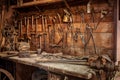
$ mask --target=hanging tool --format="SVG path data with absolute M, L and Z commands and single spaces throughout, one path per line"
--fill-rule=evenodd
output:
M 93 35 L 93 32 L 91 28 L 87 23 L 86 25 L 86 30 L 90 36 L 89 36 L 87 41 L 86 42 L 84 46 L 85 51 L 87 46 L 87 45 L 89 42 L 92 37 L 92 40 L 94 48 L 95 54 L 97 54 L 96 46 Z
M 62 32 L 64 32 L 64 30 L 61 24 L 62 22 L 60 21 L 62 21 L 61 17 L 59 13 L 57 13 L 57 17 L 56 15 L 58 22 L 58 24 Z
M 49 43 L 51 43 L 50 33 L 51 35 L 50 31 L 51 25 L 48 25 L 47 29 L 48 27 L 48 31 Z
M 46 16 L 47 22 L 48 23 L 50 23 L 46 25 L 48 37 L 49 41 L 48 42 L 49 45 L 51 42 L 51 30 L 52 26 L 51 21 L 52 21 L 50 16 L 48 15 Z
M 78 42 L 78 36 L 79 32 L 77 31 L 80 29 L 76 28 L 76 30 L 74 34 L 73 38 L 75 42 Z
M 72 22 L 72 16 L 70 12 L 68 10 L 64 9 L 63 12 L 64 10 L 63 22 L 70 23 L 68 22 Z
M 91 28 L 89 24 L 87 22 L 86 26 L 87 25 L 86 27 L 89 32 L 90 30 L 90 35 L 86 42 L 84 46 L 85 46 L 85 49 L 88 44 L 91 38 L 92 38 L 93 43 L 94 47 L 95 53 L 97 53 L 95 45 L 95 41 L 94 40 L 92 32 L 93 34 L 93 30 L 96 30 L 98 27 L 100 23 L 110 12 L 106 12 L 108 13 L 104 14 L 104 17 L 100 18 L 97 24 L 95 26 L 94 24 L 94 29 L 92 29 Z
M 60 14 L 58 13 L 57 12 L 56 21 L 58 21 L 58 32 L 60 36 L 60 39 L 57 43 L 58 46 L 62 41 L 62 48 L 65 48 L 67 43 L 67 40 L 64 39 L 68 39 L 63 36 L 65 35 L 66 36 L 64 32 L 64 30 L 62 26 L 61 25 L 61 20 L 62 22 Z M 65 42 L 66 42 L 66 43 L 65 44 Z
M 38 19 L 41 17 L 37 16 L 35 18 L 35 33 L 37 36 L 38 28 Z
M 19 23 L 19 37 L 22 38 L 22 24 L 23 26 L 22 18 Z
M 110 11 L 106 11 L 104 12 L 103 10 L 103 14 L 101 10 L 101 12 L 102 16 L 101 17 L 98 21 L 96 25 L 95 25 L 93 30 L 96 30 L 103 19 L 108 16 L 111 12 Z
M 27 17 L 26 22 L 27 22 L 26 27 L 26 32 L 27 42 L 29 42 L 31 38 L 30 37 L 30 33 L 29 29 L 30 25 L 30 20 L 29 22 L 30 17 Z
M 48 46 L 48 42 L 47 39 L 48 35 L 47 30 L 48 32 L 47 28 L 48 30 L 48 22 L 47 17 L 49 16 L 45 15 L 44 16 L 44 31 L 43 35 L 44 41 L 44 48 L 43 46 L 44 50 L 46 50 Z
M 65 0 L 62 1 L 64 2 L 66 7 L 70 12 L 71 14 L 72 12 L 72 11 L 67 1 Z
M 95 12 L 93 7 L 91 10 L 91 18 L 93 24 L 95 21 Z
M 28 18 L 24 17 L 24 24 L 26 27 L 27 23 L 27 19 Z
M 20 21 L 20 36 L 22 36 L 22 30 L 23 32 L 22 27 L 22 18 Z
M 63 48 L 66 48 L 68 45 L 68 33 L 67 32 L 63 33 L 65 34 L 64 39 Z
M 41 27 L 43 33 L 44 31 L 44 26 L 45 28 L 44 20 L 44 16 L 42 14 L 41 19 L 42 23 L 41 21 L 42 25 L 42 29 Z
M 38 34 L 37 36 L 38 32 L 38 21 L 40 17 L 41 16 L 36 16 L 35 19 L 35 39 L 36 43 L 35 41 L 36 45 L 36 49 L 38 47 L 37 44 L 37 38 Z
M 55 20 L 56 19 L 52 18 L 52 26 L 51 35 L 50 35 L 52 43 L 50 44 L 55 44 Z
M 88 4 L 87 5 L 87 13 L 91 13 L 91 6 L 92 0 L 89 0 Z
M 47 27 L 48 23 L 47 25 L 47 18 L 45 14 L 44 16 L 44 31 L 46 32 Z
M 56 44 L 55 43 L 55 32 L 52 28 L 50 36 L 50 43 L 51 41 L 50 45 Z
M 28 17 L 24 17 L 24 26 L 26 27 L 26 31 L 24 35 L 23 36 L 24 40 L 28 42 L 29 40 L 28 32 L 29 24 L 29 18 Z
M 78 6 L 77 9 L 79 11 L 77 11 L 81 18 L 80 27 L 81 28 L 76 29 L 77 33 L 79 34 L 83 45 L 85 45 L 85 36 L 84 38 L 85 34 L 84 31 L 82 34 L 81 29 L 82 26 L 81 25 L 85 23 L 85 13 L 84 9 L 79 10 Z
M 41 46 L 42 40 L 42 35 L 40 34 L 38 35 L 39 41 L 39 49 L 42 49 L 42 44 Z
M 46 45 L 47 40 L 46 42 L 47 37 L 46 39 L 47 35 L 46 33 L 43 33 L 43 41 L 44 39 L 43 46 L 43 50 L 47 49 L 46 48 L 47 43 Z
M 71 33 L 71 47 L 70 48 L 71 48 L 71 53 L 74 53 L 73 46 L 74 46 L 73 33 L 75 33 L 73 31 L 74 30 L 74 26 L 73 26 L 73 14 L 69 10 L 64 9 L 64 12 L 65 14 L 64 13 L 63 22 L 67 23 L 68 26 L 67 26 L 67 29 L 68 31 L 66 31 Z M 66 40 L 66 41 L 68 41 Z M 67 38 L 66 38 L 67 39 Z
M 31 24 L 33 30 L 34 22 L 34 16 L 32 14 L 31 19 Z
M 36 49 L 36 43 L 35 38 L 36 40 L 36 35 L 35 34 L 31 34 L 31 38 L 30 42 L 31 40 L 32 49 Z
M 42 44 L 42 34 L 40 34 L 38 35 L 39 45 L 37 49 L 37 53 L 38 55 L 41 54 L 41 53 L 43 50 L 41 42 Z

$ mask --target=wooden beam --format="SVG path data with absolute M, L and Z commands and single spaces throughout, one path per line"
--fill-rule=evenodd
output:
M 12 8 L 19 8 L 31 6 L 36 5 L 40 5 L 53 3 L 62 2 L 62 0 L 42 0 L 38 1 L 34 0 L 35 1 L 24 3 L 23 3 L 20 5 L 15 6 Z

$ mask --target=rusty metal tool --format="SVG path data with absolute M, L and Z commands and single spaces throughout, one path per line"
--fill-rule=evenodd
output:
M 23 35 L 25 40 L 28 42 L 28 37 L 29 39 L 28 34 L 29 22 L 29 18 L 28 17 L 24 17 L 24 25 L 26 28 L 26 33 Z
M 29 35 L 29 16 L 27 19 L 26 31 L 27 38 Z
M 95 21 L 95 12 L 93 7 L 91 10 L 91 19 L 94 24 Z
M 88 39 L 85 44 L 85 48 L 86 47 L 90 40 L 92 38 L 95 51 L 95 53 L 97 53 L 94 40 L 93 36 L 92 32 L 93 34 L 93 30 L 96 30 L 98 27 L 100 23 L 104 18 L 108 16 L 108 14 L 110 14 L 109 10 L 104 16 L 105 17 L 100 18 L 98 22 L 94 27 L 94 28 L 95 29 L 90 29 L 90 25 L 87 23 L 86 25 L 88 26 L 87 30 L 88 29 L 89 32 L 90 30 L 90 35 Z
M 42 40 L 42 35 L 40 34 L 38 35 L 39 41 L 39 49 L 42 49 L 42 44 L 41 46 Z
M 78 11 L 81 18 L 81 22 L 80 23 L 82 24 L 85 23 L 85 12 L 82 8 L 80 11 Z M 85 36 L 84 38 L 85 34 L 84 32 L 84 35 L 81 31 L 81 24 L 79 29 L 78 28 L 79 31 L 78 32 L 80 35 L 80 37 L 82 41 L 83 45 L 85 45 Z M 79 9 L 78 8 L 78 10 L 79 10 Z
M 47 31 L 49 42 L 47 43 L 51 43 L 51 41 L 50 37 L 51 31 L 50 33 L 52 25 L 50 24 L 51 20 L 51 19 L 49 15 L 46 16 L 47 22 L 47 26 L 46 24 Z M 49 25 L 48 23 L 49 21 Z
M 19 25 L 20 33 L 20 37 L 22 37 L 22 28 L 23 22 L 22 24 L 22 20 L 21 18 Z
M 22 19 L 20 22 L 20 33 L 22 37 Z
M 46 50 L 47 44 L 47 38 L 48 34 L 47 36 L 47 31 L 48 27 L 47 29 L 48 25 L 47 22 L 48 24 L 47 20 L 47 16 L 45 14 L 44 16 L 44 24 L 43 22 L 44 26 L 43 25 L 44 29 L 43 37 L 44 43 L 43 41 L 44 46 L 43 44 L 43 49 Z
M 31 34 L 31 41 L 30 39 L 32 47 L 34 50 L 36 47 L 36 43 L 35 38 L 36 40 L 35 34 Z
M 38 32 L 38 21 L 40 17 L 41 16 L 36 16 L 35 19 L 35 39 L 36 43 L 35 41 L 36 45 L 36 49 L 38 47 L 37 44 L 37 38 L 38 34 L 37 36 Z
M 50 34 L 51 34 L 50 31 L 51 25 L 48 25 L 47 29 L 48 27 L 48 31 L 49 43 L 51 43 Z
M 33 30 L 34 22 L 34 16 L 32 14 L 31 19 L 31 24 Z
M 44 16 L 44 31 L 46 32 L 47 27 L 48 23 L 47 25 L 47 18 L 45 14 Z
M 38 19 L 41 17 L 37 16 L 35 18 L 35 34 L 37 34 L 38 30 Z
M 26 22 L 27 22 L 26 27 L 26 36 L 27 42 L 29 42 L 31 38 L 30 35 L 30 29 L 29 31 L 30 23 L 30 17 L 27 17 Z
M 76 42 L 78 42 L 78 32 L 76 30 L 73 37 L 73 40 Z
M 59 24 L 58 24 L 62 32 L 63 30 L 64 32 L 64 30 L 61 23 L 63 23 L 60 21 L 62 21 L 61 17 L 59 13 L 57 13 L 57 17 L 58 21 Z
M 88 24 L 86 24 L 86 29 L 88 33 L 90 36 L 89 36 L 87 41 L 86 42 L 84 46 L 85 51 L 87 46 L 87 45 L 89 42 L 92 37 L 92 39 L 94 48 L 95 54 L 97 54 L 96 45 L 94 40 L 93 33 L 91 27 L 90 28 Z
M 42 26 L 42 32 L 44 32 L 44 26 L 45 28 L 44 20 L 44 16 L 42 14 L 41 18 L 42 24 L 41 22 Z
M 72 11 L 67 1 L 68 0 L 63 0 L 63 2 L 64 2 L 67 9 L 68 9 L 71 13 Z
M 89 42 L 89 41 L 91 38 L 92 36 L 93 46 L 94 44 L 95 55 L 97 53 L 96 48 L 95 42 L 93 36 L 92 32 L 94 31 L 92 29 L 86 21 L 85 21 L 84 17 L 85 13 L 83 12 L 86 12 L 82 9 L 83 10 L 78 11 L 81 18 L 81 24 L 82 24 L 86 22 L 87 23 L 86 26 L 86 32 L 89 34 L 86 34 L 88 36 L 89 35 L 88 39 L 86 41 L 85 38 L 85 34 L 84 34 L 80 31 L 82 30 L 79 30 L 80 36 L 81 39 L 83 44 L 84 44 L 84 49 L 86 52 L 86 47 Z M 93 18 L 94 14 L 94 10 L 92 10 L 92 13 L 91 12 L 91 10 L 89 11 L 88 9 L 88 13 L 90 13 L 91 13 L 91 18 L 92 16 L 92 22 L 94 22 L 94 16 Z M 79 9 L 78 8 L 78 10 L 79 10 Z M 80 26 L 81 28 L 81 25 Z
M 51 34 L 51 38 L 52 44 L 55 44 L 55 19 L 53 17 L 52 22 L 52 27 Z
M 43 41 L 44 39 L 43 50 L 47 49 L 46 48 L 47 43 L 46 45 L 47 40 L 46 42 L 47 37 L 46 39 L 47 35 L 46 33 L 43 33 Z
M 57 17 L 58 25 L 58 32 L 61 38 L 60 39 L 57 44 L 57 45 L 61 44 L 59 43 L 62 42 L 62 48 L 66 48 L 65 47 L 67 43 L 67 38 L 65 37 L 67 37 L 65 33 L 64 34 L 64 30 L 61 24 L 61 20 L 62 22 L 61 17 L 59 13 L 57 13 Z
M 24 24 L 26 27 L 27 23 L 27 19 L 28 18 L 24 17 Z
M 68 34 L 69 33 L 65 32 L 65 36 L 63 46 L 64 44 L 64 48 L 68 47 Z

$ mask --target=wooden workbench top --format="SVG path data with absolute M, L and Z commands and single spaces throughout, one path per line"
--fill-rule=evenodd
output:
M 36 54 L 30 54 L 32 55 L 28 58 L 19 58 L 18 56 L 4 57 L 8 55 L 4 54 L 0 54 L 0 57 L 4 59 L 10 60 L 14 62 L 23 64 L 33 66 L 44 69 L 48 71 L 55 72 L 57 73 L 69 75 L 82 78 L 88 79 L 92 78 L 93 75 L 92 74 L 93 70 L 87 66 L 81 65 L 70 64 L 64 63 L 50 62 L 36 62 L 36 58 L 37 59 L 40 57 Z

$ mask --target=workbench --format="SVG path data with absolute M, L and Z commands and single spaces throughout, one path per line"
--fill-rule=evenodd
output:
M 36 54 L 31 54 L 29 58 L 20 58 L 17 56 L 5 57 L 5 55 L 1 53 L 0 56 L 2 59 L 13 61 L 13 62 L 18 63 L 25 64 L 26 65 L 38 67 L 38 68 L 43 69 L 49 72 L 52 72 L 61 74 L 68 75 L 81 78 L 87 79 L 91 79 L 93 76 L 93 74 L 91 73 L 95 72 L 90 68 L 88 66 L 80 65 L 71 64 L 63 63 L 49 62 L 44 62 L 46 63 L 42 62 L 37 63 L 36 60 L 39 56 Z

